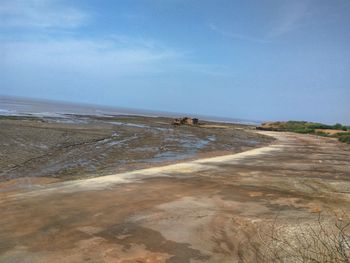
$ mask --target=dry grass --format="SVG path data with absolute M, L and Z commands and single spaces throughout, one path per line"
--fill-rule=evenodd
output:
M 331 136 L 336 134 L 339 133 L 345 133 L 348 131 L 340 130 L 324 129 L 315 129 L 315 132 L 322 132 L 328 135 L 332 135 Z

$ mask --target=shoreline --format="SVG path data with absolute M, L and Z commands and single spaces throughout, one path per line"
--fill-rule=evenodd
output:
M 155 118 L 135 116 L 111 117 L 87 117 L 81 118 L 74 116 L 72 121 L 62 122 L 53 118 L 21 117 L 0 119 L 3 135 L 0 139 L 0 144 L 3 148 L 2 157 L 0 164 L 0 181 L 6 181 L 24 177 L 49 178 L 56 178 L 61 181 L 108 175 L 114 173 L 126 172 L 132 170 L 165 165 L 202 158 L 232 154 L 266 145 L 274 139 L 259 134 L 253 131 L 252 127 L 239 124 L 205 123 L 199 126 L 187 126 L 175 127 L 170 124 L 171 118 Z M 39 183 L 40 179 L 35 179 L 35 184 Z M 29 185 L 26 181 L 24 184 Z
M 115 176 L 119 174 L 131 174 L 135 173 L 137 174 L 143 171 L 147 171 L 149 169 L 158 169 L 185 163 L 201 163 L 202 161 L 219 160 L 216 158 L 222 158 L 222 160 L 227 159 L 224 157 L 233 157 L 240 154 L 257 150 L 264 148 L 269 147 L 276 143 L 277 138 L 270 135 L 266 135 L 275 139 L 267 144 L 252 149 L 248 148 L 242 151 L 237 152 L 227 151 L 218 151 L 204 152 L 198 153 L 194 156 L 179 160 L 167 161 L 157 163 L 147 164 L 142 165 L 138 164 L 134 167 L 129 167 L 124 171 L 122 171 L 112 174 L 91 176 L 85 179 L 84 176 L 77 178 L 71 178 L 67 179 L 61 178 L 52 178 L 43 176 L 41 177 L 24 177 L 11 179 L 3 181 L 0 181 L 0 196 L 2 195 L 6 197 L 9 194 L 15 192 L 19 194 L 23 192 L 34 191 L 37 189 L 40 189 L 44 187 L 49 187 L 53 184 L 67 183 L 71 182 L 87 180 L 92 179 L 109 176 Z M 252 131 L 259 134 L 267 134 L 257 131 Z
M 134 183 L 138 181 L 155 177 L 175 177 L 184 174 L 195 172 L 195 173 L 206 170 L 209 167 L 215 165 L 220 165 L 253 156 L 257 156 L 275 151 L 279 151 L 284 147 L 274 147 L 278 142 L 278 136 L 269 134 L 269 135 L 277 140 L 272 142 L 268 145 L 240 152 L 220 155 L 203 154 L 207 157 L 193 157 L 193 158 L 164 164 L 164 163 L 155 166 L 133 170 L 108 175 L 98 176 L 90 178 L 62 181 L 41 185 L 35 185 L 33 189 L 27 189 L 18 193 L 4 192 L 5 198 L 12 198 L 31 197 L 38 196 L 42 194 L 49 194 L 56 190 L 62 193 L 72 193 L 82 191 L 87 191 L 102 190 L 116 184 L 130 183 Z
M 5 110 L 9 112 L 9 113 L 15 111 L 16 104 L 28 105 L 29 110 L 17 113 L 18 116 L 37 117 L 45 117 L 41 114 L 51 114 L 64 116 L 65 115 L 76 115 L 108 117 L 129 116 L 157 118 L 176 118 L 180 116 L 191 116 L 210 122 L 249 125 L 258 125 L 262 123 L 262 121 L 250 120 L 238 118 L 223 117 L 215 116 L 199 115 L 191 113 L 172 112 L 162 111 L 157 111 L 146 109 L 136 109 L 124 107 L 116 107 L 108 105 L 99 105 L 88 103 L 80 103 L 46 99 L 29 98 L 14 96 L 0 95 L 0 111 Z M 31 112 L 30 107 L 45 107 L 41 111 L 35 112 Z M 75 111 L 65 111 L 66 107 L 74 108 Z M 59 108 L 52 111 L 46 111 L 51 107 Z M 1 116 L 17 116 L 15 115 L 0 115 Z M 7 105 L 12 105 L 11 110 Z M 100 115 L 96 113 L 100 111 Z M 50 117 L 50 115 L 46 116 L 46 117 Z

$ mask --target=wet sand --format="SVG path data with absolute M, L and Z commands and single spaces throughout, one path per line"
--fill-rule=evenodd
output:
M 135 116 L 98 116 L 76 115 L 62 115 L 58 117 L 38 117 L 18 116 L 0 117 L 0 181 L 24 178 L 28 180 L 18 180 L 24 186 L 29 185 L 30 179 L 35 183 L 39 182 L 39 177 L 45 180 L 54 178 L 61 181 L 100 176 L 120 172 L 161 165 L 208 156 L 219 155 L 239 152 L 268 144 L 272 140 L 265 136 L 259 136 L 249 131 L 253 127 L 243 125 L 223 124 L 217 128 L 213 128 L 202 125 L 198 127 L 175 127 L 170 125 L 172 118 L 155 118 Z
M 63 262 L 111 262 L 238 262 L 241 242 L 250 224 L 263 224 L 272 220 L 278 215 L 280 220 L 288 223 L 291 227 L 314 219 L 317 211 L 339 211 L 350 213 L 350 146 L 332 139 L 299 134 L 262 132 L 277 139 L 269 145 L 235 154 L 198 160 L 186 161 L 161 167 L 151 168 L 112 174 L 108 176 L 56 182 L 33 189 L 2 193 L 0 205 L 1 216 L 0 223 L 0 262 Z

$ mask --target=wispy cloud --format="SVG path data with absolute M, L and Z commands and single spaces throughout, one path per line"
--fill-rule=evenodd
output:
M 110 40 L 112 40 L 116 45 L 132 48 L 146 48 L 152 50 L 166 50 L 168 47 L 164 44 L 159 41 L 150 38 L 138 36 L 133 36 L 122 34 L 113 34 L 109 36 Z
M 120 75 L 152 73 L 162 71 L 164 64 L 173 62 L 180 58 L 181 54 L 172 49 L 156 50 L 141 46 L 137 47 L 130 47 L 122 46 L 112 40 L 81 40 L 66 38 L 60 40 L 18 41 L 4 42 L 0 44 L 0 48 L 5 54 L 4 59 L 0 64 L 10 67 L 28 67 L 51 68 L 60 70 L 72 70 L 72 72 L 80 72 L 84 73 L 95 72 L 99 73 L 103 72 Z
M 199 63 L 192 59 L 188 52 L 183 52 L 168 46 L 155 40 L 134 38 L 114 35 L 113 37 L 106 39 L 84 39 L 64 38 L 56 40 L 48 39 L 17 41 L 4 41 L 0 42 L 0 47 L 2 59 L 0 62 L 0 68 L 8 70 L 20 71 L 23 69 L 38 72 L 44 72 L 48 71 L 57 72 L 68 72 L 82 76 L 97 76 L 108 79 L 114 79 L 120 77 L 160 76 L 170 74 L 193 74 L 205 76 L 228 76 L 232 75 L 231 69 L 221 65 L 216 65 L 203 63 Z
M 270 40 L 263 38 L 256 37 L 252 36 L 245 35 L 232 33 L 233 32 L 226 31 L 220 28 L 214 24 L 213 23 L 209 23 L 211 24 L 208 24 L 209 29 L 221 35 L 229 38 L 243 40 L 260 43 L 267 43 L 271 42 Z
M 62 0 L 27 0 L 23 1 L 19 0 L 2 0 L 0 3 L 0 26 L 13 27 L 27 27 L 50 28 L 74 28 L 82 25 L 88 20 L 89 16 L 87 13 L 79 9 L 69 6 L 69 1 L 68 3 Z
M 223 65 L 210 64 L 210 65 L 203 63 L 198 63 L 186 61 L 181 63 L 175 64 L 173 68 L 178 71 L 183 71 L 197 74 L 215 77 L 233 77 L 233 72 L 231 68 L 227 66 Z
M 277 38 L 284 35 L 296 30 L 302 26 L 305 19 L 311 14 L 310 9 L 309 0 L 296 0 L 294 1 L 283 1 L 283 3 L 280 7 L 276 16 L 272 20 L 272 22 L 266 21 L 268 29 L 260 34 L 260 36 L 255 36 L 243 34 L 239 34 L 226 30 L 225 30 L 213 23 L 209 23 L 208 26 L 209 29 L 221 35 L 229 38 L 252 42 L 261 43 L 271 43 Z
M 11 28 L 15 27 L 14 33 L 7 37 L 0 37 L 0 67 L 14 70 L 19 68 L 38 71 L 50 69 L 60 71 L 68 71 L 85 74 L 100 74 L 112 76 L 138 76 L 146 74 L 161 74 L 165 72 L 188 72 L 206 75 L 218 75 L 223 70 L 216 66 L 197 63 L 192 59 L 190 53 L 182 49 L 178 49 L 157 39 L 150 38 L 143 36 L 113 33 L 107 35 L 83 36 L 77 33 L 76 29 L 94 18 L 81 9 L 73 6 L 67 0 L 0 0 L 0 27 Z M 35 30 L 35 34 L 22 36 L 16 33 L 18 27 Z M 69 29 L 62 34 L 55 31 L 48 33 L 37 29 Z
M 309 1 L 305 0 L 302 1 L 299 0 L 295 1 L 286 1 L 284 5 L 282 5 L 278 16 L 274 22 L 270 31 L 266 35 L 267 38 L 273 38 L 278 37 L 293 31 L 299 28 L 302 24 L 305 18 L 310 14 L 309 9 Z
M 86 74 L 102 73 L 119 76 L 130 74 L 134 75 L 161 72 L 164 68 L 163 64 L 177 61 L 182 56 L 180 52 L 155 40 L 145 38 L 114 34 L 109 36 L 77 37 L 74 32 L 77 27 L 84 25 L 90 17 L 86 12 L 79 8 L 72 6 L 66 0 L 2 0 L 0 4 L 0 26 L 8 28 L 21 27 L 28 29 L 48 28 L 59 29 L 71 29 L 71 34 L 67 35 L 47 34 L 41 34 L 39 29 L 33 36 L 28 36 L 24 39 L 20 37 L 0 38 L 0 50 L 2 59 L 0 66 L 7 68 L 28 68 L 63 70 L 69 70 Z

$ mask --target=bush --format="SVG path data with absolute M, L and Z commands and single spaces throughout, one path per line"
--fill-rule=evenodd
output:
M 322 131 L 315 131 L 315 135 L 327 137 L 328 135 L 328 134 Z
M 341 130 L 346 131 L 348 130 L 348 127 L 342 125 L 338 123 L 334 125 L 333 128 L 337 130 Z
M 350 132 L 344 132 L 342 133 L 338 133 L 335 135 L 338 139 L 340 141 L 345 143 L 349 143 L 350 145 Z
M 350 136 L 343 136 L 339 138 L 339 141 L 350 144 Z
M 333 126 L 323 124 L 319 123 L 309 123 L 309 127 L 312 127 L 314 129 L 333 129 Z
M 334 125 L 333 128 L 334 129 L 338 130 L 342 130 L 343 128 L 344 127 L 340 124 L 338 123 Z
M 289 132 L 294 132 L 304 134 L 313 134 L 321 136 L 330 137 L 337 137 L 341 142 L 350 143 L 350 132 L 343 133 L 339 133 L 335 135 L 330 135 L 325 132 L 321 131 L 316 131 L 316 129 L 321 129 L 342 130 L 347 131 L 349 128 L 338 123 L 334 125 L 328 125 L 320 123 L 316 123 L 303 121 L 289 121 L 285 122 L 276 122 L 270 123 L 264 127 L 264 124 L 256 129 L 276 131 Z
M 299 128 L 292 131 L 298 133 L 307 134 L 313 133 L 315 132 L 314 129 L 310 128 Z

